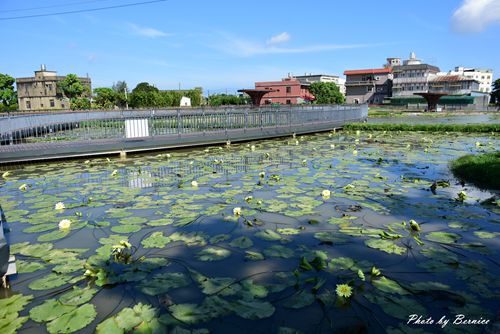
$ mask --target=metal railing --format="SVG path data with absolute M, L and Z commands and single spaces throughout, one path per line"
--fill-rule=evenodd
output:
M 88 141 L 99 139 L 121 139 L 140 138 L 192 134 L 228 133 L 237 130 L 243 131 L 276 128 L 288 128 L 292 131 L 301 132 L 301 127 L 305 130 L 314 125 L 326 123 L 342 124 L 347 121 L 361 120 L 367 117 L 367 107 L 362 105 L 351 106 L 345 105 L 303 105 L 299 106 L 279 106 L 255 108 L 212 108 L 136 111 L 91 111 L 84 113 L 67 113 L 12 116 L 0 119 L 0 141 L 2 145 L 18 145 L 41 142 Z

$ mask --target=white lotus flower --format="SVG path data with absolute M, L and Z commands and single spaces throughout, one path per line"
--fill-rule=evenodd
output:
M 361 132 L 359 131 L 361 130 L 356 130 L 356 135 L 359 136 Z
M 68 219 L 64 219 L 59 222 L 59 229 L 69 229 L 71 225 L 72 222 Z
M 168 158 L 171 158 L 171 154 L 166 153 L 168 154 L 164 155 Z
M 335 149 L 335 144 L 331 144 L 330 147 L 331 149 Z
M 198 182 L 194 180 L 191 182 L 192 187 L 193 186 L 194 187 L 198 187 Z
M 256 148 L 255 145 L 251 145 L 250 149 L 251 147 L 251 151 L 255 151 Z
M 328 189 L 324 189 L 326 190 L 323 190 L 321 194 L 324 199 L 326 199 L 330 198 L 331 193 Z
M 11 172 L 7 171 L 3 173 L 2 176 L 4 178 L 6 178 L 11 175 Z
M 357 150 L 353 150 L 352 153 L 355 157 L 358 153 L 358 151 Z
M 252 197 L 251 195 L 246 197 L 243 199 L 247 202 L 249 202 L 253 200 L 253 195 Z
M 242 211 L 240 207 L 235 207 L 233 210 L 233 214 L 236 216 L 240 216 Z
M 65 209 L 65 206 L 63 202 L 59 202 L 55 204 L 55 210 L 61 210 Z
M 24 191 L 26 191 L 28 187 L 28 185 L 26 184 L 22 184 L 19 188 L 19 190 Z
M 117 170 L 113 170 L 113 173 L 112 171 L 111 176 L 115 176 L 119 173 L 118 172 Z

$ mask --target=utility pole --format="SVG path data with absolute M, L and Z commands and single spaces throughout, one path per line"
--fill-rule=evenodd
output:
M 124 88 L 126 106 L 126 110 L 130 109 L 128 107 L 128 100 L 127 89 L 126 84 Z

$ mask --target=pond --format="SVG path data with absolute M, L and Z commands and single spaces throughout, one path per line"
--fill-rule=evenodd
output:
M 500 123 L 500 113 L 485 113 L 465 115 L 466 114 L 456 114 L 426 113 L 424 114 L 420 113 L 416 114 L 406 113 L 399 116 L 377 117 L 368 117 L 368 123 L 393 123 L 398 124 L 402 123 L 411 124 L 481 124 Z
M 16 254 L 18 274 L 10 278 L 10 290 L 0 290 L 0 333 L 42 333 L 163 333 L 167 330 L 174 333 L 431 333 L 472 333 L 498 330 L 500 290 L 500 203 L 495 194 L 458 183 L 448 171 L 449 161 L 466 153 L 492 152 L 500 145 L 499 135 L 407 132 L 335 132 L 134 156 L 125 160 L 100 158 L 28 165 L 12 170 L 0 180 L 0 201 L 10 227 L 11 253 Z M 457 314 L 466 317 L 453 324 Z M 420 315 L 428 324 L 418 324 Z

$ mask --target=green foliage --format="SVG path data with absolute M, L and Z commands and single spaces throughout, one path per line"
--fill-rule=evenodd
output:
M 9 75 L 0 73 L 0 111 L 4 111 L 13 110 L 17 109 L 17 94 L 14 90 L 14 85 L 15 79 Z
M 344 129 L 349 130 L 385 131 L 416 131 L 439 132 L 471 132 L 469 133 L 478 132 L 482 133 L 489 132 L 500 132 L 500 124 L 449 124 L 415 124 L 415 125 L 400 123 L 402 124 L 395 124 L 383 123 L 379 124 L 369 123 L 353 123 L 344 125 Z
M 470 155 L 465 155 L 451 162 L 450 166 L 451 170 L 456 177 L 464 181 L 473 183 L 475 185 L 481 188 L 500 190 L 500 151 L 495 151 L 497 152 L 484 154 Z
M 332 82 L 314 82 L 309 86 L 309 90 L 315 97 L 314 104 L 340 104 L 344 103 L 345 99 L 341 93 L 338 86 Z
M 63 80 L 58 82 L 57 85 L 58 89 L 62 92 L 64 96 L 70 99 L 77 98 L 81 97 L 85 91 L 84 86 L 78 78 L 76 74 L 68 74 Z
M 112 89 L 115 93 L 115 105 L 122 109 L 126 107 L 128 101 L 127 101 L 129 90 L 128 92 L 127 83 L 124 81 L 118 81 L 115 83 L 113 83 Z
M 31 301 L 33 297 L 32 295 L 24 296 L 20 294 L 16 294 L 8 298 L 0 299 L 0 333 L 5 334 L 12 334 L 16 333 L 19 328 L 28 320 L 28 317 L 19 317 L 19 312 L 23 310 L 25 305 Z
M 250 99 L 249 97 L 242 94 L 238 95 L 216 94 L 214 95 L 210 95 L 208 99 L 208 104 L 211 106 L 232 105 L 243 105 L 248 104 L 250 103 Z
M 491 93 L 491 103 L 495 104 L 498 106 L 500 106 L 500 77 L 493 82 L 493 89 Z
M 94 99 L 95 107 L 99 108 L 100 109 L 111 109 L 115 106 L 117 101 L 118 101 L 118 95 L 112 88 L 108 88 L 102 87 L 104 88 L 95 88 L 94 91 Z
M 144 82 L 137 85 L 132 91 L 129 97 L 129 105 L 133 108 L 156 108 L 179 107 L 182 96 L 186 96 L 191 98 L 191 106 L 198 106 L 201 104 L 202 96 L 201 97 L 202 92 L 200 88 L 192 89 L 194 90 L 172 91 L 161 91 L 145 82 Z
M 82 98 L 72 98 L 70 101 L 70 106 L 72 110 L 86 110 L 91 108 L 91 103 L 89 99 L 84 97 L 80 97 Z

